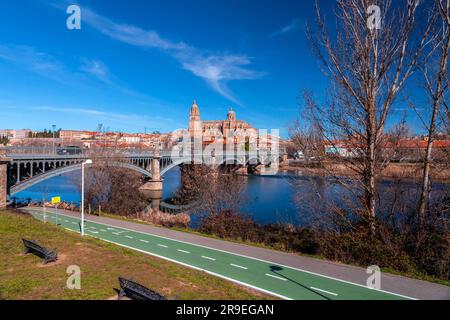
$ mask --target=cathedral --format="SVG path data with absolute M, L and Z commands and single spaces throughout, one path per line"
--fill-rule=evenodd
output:
M 225 120 L 213 120 L 201 121 L 199 108 L 194 99 L 194 101 L 190 109 L 189 126 L 189 132 L 191 137 L 202 137 L 203 143 L 209 143 L 222 141 L 226 143 L 227 141 L 227 137 L 232 137 L 234 143 L 242 142 L 257 136 L 257 130 L 247 123 L 241 120 L 237 120 L 235 112 L 230 107 L 230 109 Z

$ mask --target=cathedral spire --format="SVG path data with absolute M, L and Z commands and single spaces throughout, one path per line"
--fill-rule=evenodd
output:
M 236 119 L 236 114 L 233 110 L 231 106 L 230 108 L 227 115 L 227 120 L 231 121 L 235 121 Z
M 194 99 L 193 103 L 190 110 L 190 114 L 191 116 L 195 116 L 200 115 L 199 109 L 196 103 L 196 99 Z

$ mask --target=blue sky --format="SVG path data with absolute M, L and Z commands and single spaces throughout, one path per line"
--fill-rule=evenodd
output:
M 305 24 L 313 18 L 314 1 L 222 0 L 161 0 L 55 1 L 33 0 L 2 0 L 0 14 L 0 128 L 18 128 L 43 129 L 55 124 L 57 128 L 94 130 L 99 122 L 113 131 L 141 132 L 157 130 L 165 132 L 187 127 L 189 109 L 194 98 L 198 102 L 202 119 L 223 119 L 231 106 L 239 117 L 259 128 L 279 128 L 284 136 L 289 123 L 298 115 L 298 103 L 301 89 L 307 87 L 319 92 L 325 88 L 326 83 L 315 59 L 310 53 L 304 33 Z M 69 4 L 78 4 L 81 9 L 81 30 L 67 30 L 66 25 L 66 9 Z M 321 0 L 325 12 L 331 10 L 334 0 Z

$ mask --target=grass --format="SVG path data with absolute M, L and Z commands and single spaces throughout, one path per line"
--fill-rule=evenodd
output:
M 28 215 L 9 211 L 0 211 L 0 231 L 1 237 L 0 248 L 2 255 L 0 262 L 0 299 L 109 299 L 117 296 L 114 288 L 118 288 L 118 275 L 131 278 L 170 298 L 185 299 L 266 299 L 271 297 L 256 291 L 240 286 L 205 273 L 135 251 L 89 237 L 82 237 L 77 234 L 37 220 Z M 43 265 L 41 259 L 31 254 L 23 254 L 22 237 L 33 239 L 49 249 L 57 249 L 59 258 L 57 262 Z M 68 275 L 66 271 L 69 265 L 78 265 L 81 270 L 81 290 L 69 290 L 66 286 Z

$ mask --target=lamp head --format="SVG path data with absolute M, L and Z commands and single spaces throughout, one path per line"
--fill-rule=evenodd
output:
M 91 159 L 88 159 L 83 163 L 88 164 L 92 164 L 93 163 Z

